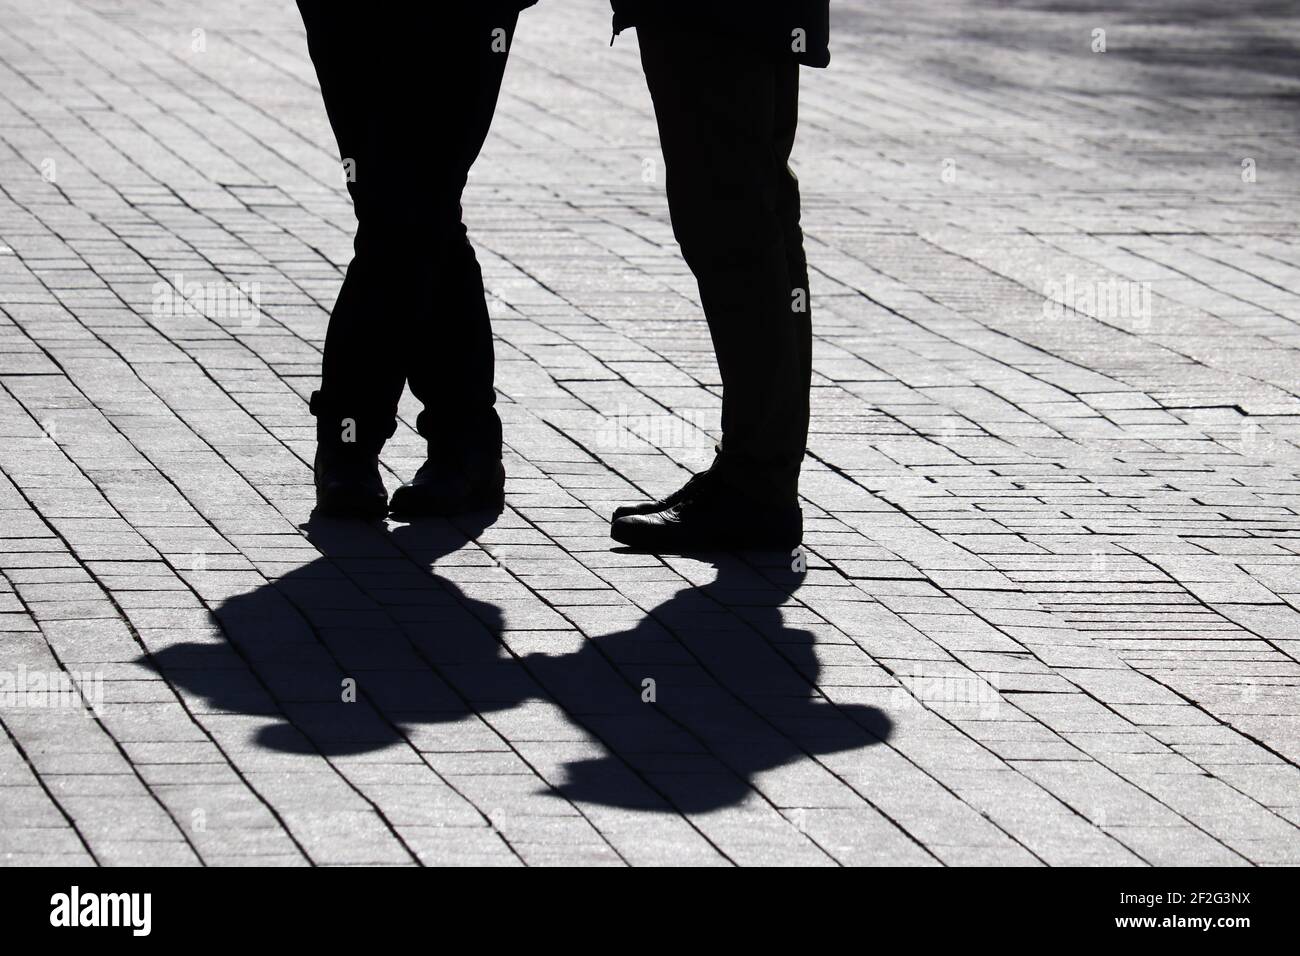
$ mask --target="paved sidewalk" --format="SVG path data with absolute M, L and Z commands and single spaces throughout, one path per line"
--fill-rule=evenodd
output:
M 507 512 L 491 527 L 310 525 L 312 423 L 307 411 L 328 312 L 349 256 L 350 212 L 293 4 L 0 0 L 0 755 L 0 861 L 10 864 L 1300 864 L 1300 16 L 1275 3 L 1124 3 L 1101 13 L 987 0 L 837 0 L 834 68 L 806 74 L 797 168 L 804 185 L 817 336 L 811 446 L 805 473 L 806 571 L 788 554 L 656 559 L 612 550 L 606 522 L 615 503 L 668 490 L 709 459 L 720 389 L 705 328 L 666 220 L 661 163 L 632 33 L 611 46 L 604 0 L 546 0 L 524 16 L 496 125 L 466 202 L 492 298 L 509 477 Z M 413 473 L 422 453 L 410 406 L 385 459 L 390 487 Z M 42 690 L 71 674 L 75 700 Z

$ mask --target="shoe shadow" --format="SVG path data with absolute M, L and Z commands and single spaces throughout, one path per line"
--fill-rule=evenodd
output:
M 537 630 L 526 621 L 508 627 L 508 611 L 467 594 L 438 571 L 450 561 L 464 580 L 507 578 L 480 550 L 461 548 L 495 518 L 486 514 L 476 521 L 419 523 L 391 529 L 314 518 L 304 527 L 320 556 L 246 592 L 234 585 L 212 614 L 223 635 L 208 642 L 178 643 L 143 659 L 182 692 L 195 713 L 236 714 L 261 719 L 253 742 L 272 751 L 337 756 L 370 753 L 407 741 L 424 751 L 463 749 L 464 726 L 450 727 L 476 715 L 511 739 L 549 742 L 568 755 L 550 791 L 569 800 L 649 811 L 700 812 L 737 804 L 750 796 L 755 776 L 810 757 L 865 747 L 887 739 L 891 721 L 874 706 L 832 704 L 812 688 L 820 670 L 812 633 L 783 623 L 783 609 L 800 582 L 789 570 L 759 571 L 732 557 L 717 559 L 714 580 L 678 590 L 646 615 L 602 634 L 600 607 L 587 607 L 583 629 Z M 565 721 L 582 732 L 556 732 L 535 704 L 558 705 Z

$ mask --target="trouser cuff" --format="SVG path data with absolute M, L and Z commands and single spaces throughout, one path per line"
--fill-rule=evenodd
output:
M 360 453 L 376 454 L 396 431 L 396 415 L 366 407 L 358 403 L 340 402 L 329 397 L 319 390 L 311 394 L 309 406 L 317 421 L 317 443 L 345 452 L 350 447 Z
M 798 503 L 798 481 L 803 455 L 769 459 L 726 452 L 718 444 L 715 459 L 709 470 L 726 487 L 756 505 L 767 507 L 787 507 Z

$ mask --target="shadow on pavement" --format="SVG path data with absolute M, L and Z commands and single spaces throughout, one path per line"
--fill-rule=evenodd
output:
M 784 625 L 781 608 L 801 579 L 783 569 L 784 583 L 775 583 L 735 557 L 719 558 L 715 580 L 700 587 L 684 587 L 629 629 L 589 639 L 574 630 L 539 635 L 558 652 L 509 654 L 502 609 L 471 597 L 427 568 L 469 542 L 491 519 L 457 529 L 443 522 L 394 528 L 314 521 L 306 530 L 323 556 L 262 587 L 224 600 L 215 613 L 226 640 L 173 645 L 152 656 L 152 665 L 199 709 L 268 718 L 255 737 L 257 746 L 283 752 L 346 755 L 378 751 L 408 739 L 422 751 L 464 750 L 464 744 L 441 746 L 465 729 L 445 727 L 475 714 L 531 742 L 553 740 L 556 732 L 539 709 L 536 726 L 525 726 L 533 711 L 494 719 L 534 701 L 553 701 L 582 733 L 557 735 L 586 755 L 595 737 L 597 755 L 567 762 L 554 791 L 575 801 L 647 810 L 698 812 L 735 804 L 745 798 L 755 775 L 805 757 L 866 747 L 888 738 L 891 721 L 874 706 L 830 704 L 811 688 L 819 672 L 811 632 Z M 357 681 L 356 702 L 342 702 L 345 678 Z M 490 748 L 506 749 L 497 737 L 478 734 Z M 645 702 L 647 678 L 653 681 L 654 702 Z

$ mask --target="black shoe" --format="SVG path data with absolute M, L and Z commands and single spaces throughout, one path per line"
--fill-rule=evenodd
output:
M 623 515 L 614 519 L 611 525 L 611 535 L 615 540 L 638 550 L 661 553 L 720 550 L 791 550 L 800 544 L 802 536 L 802 511 L 797 505 L 770 506 L 753 503 L 733 494 L 729 495 L 716 488 L 708 488 L 703 494 L 689 496 L 662 510 Z
M 379 519 L 386 515 L 388 508 L 388 497 L 379 472 L 378 456 L 361 455 L 353 452 L 341 453 L 324 451 L 319 447 L 315 459 L 314 471 L 317 505 L 314 513 L 328 517 L 367 519 Z
M 390 510 L 392 517 L 406 521 L 426 517 L 443 517 L 478 511 L 503 511 L 505 472 L 500 460 L 479 467 L 450 466 L 426 460 L 411 482 L 400 487 L 393 495 Z
M 612 514 L 615 521 L 628 516 L 650 514 L 667 510 L 689 498 L 703 493 L 713 479 L 712 473 L 708 469 L 694 475 L 679 489 L 663 499 L 636 505 L 628 505 L 617 507 Z

